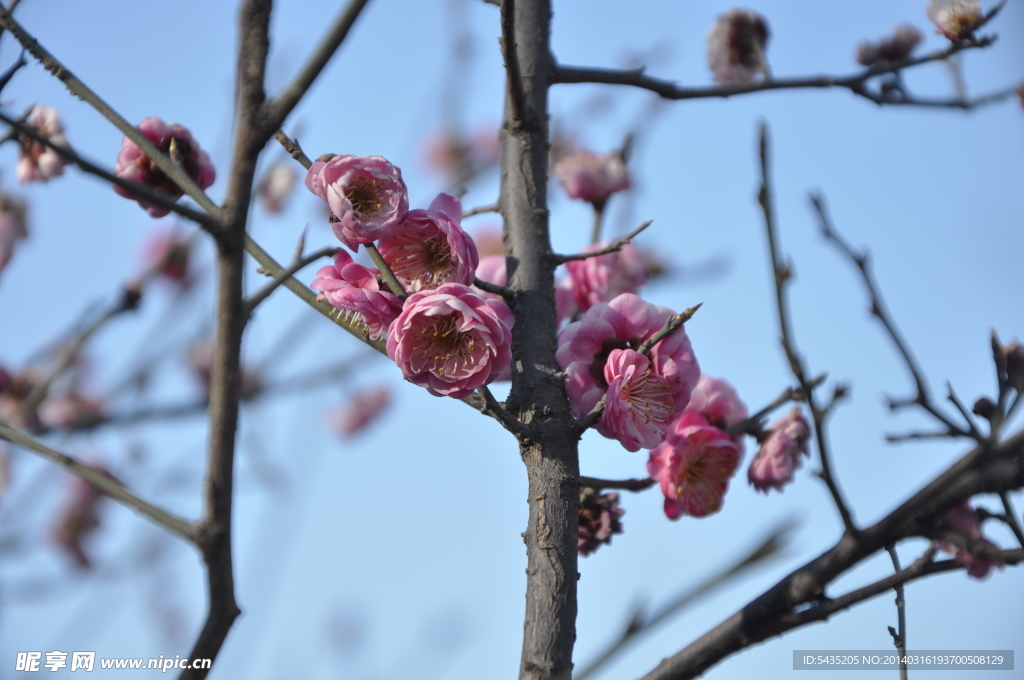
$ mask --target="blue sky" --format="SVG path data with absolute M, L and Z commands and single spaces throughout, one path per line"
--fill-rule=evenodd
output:
M 928 426 L 919 413 L 889 414 L 882 395 L 907 395 L 913 385 L 868 310 L 855 272 L 818 235 L 807 192 L 823 190 L 838 228 L 858 247 L 870 247 L 880 286 L 940 399 L 948 379 L 967 403 L 994 389 L 987 333 L 994 327 L 1004 339 L 1024 336 L 1020 257 L 1024 249 L 1024 112 L 1014 100 L 971 113 L 878 107 L 845 91 L 772 92 L 737 98 L 658 104 L 647 92 L 571 84 L 551 91 L 552 119 L 600 152 L 614 148 L 641 119 L 633 193 L 610 202 L 608 230 L 622 232 L 653 218 L 641 240 L 683 268 L 713 259 L 728 262 L 724 275 L 706 281 L 681 275 L 649 286 L 647 299 L 678 309 L 705 303 L 688 329 L 704 372 L 729 379 L 753 411 L 791 384 L 777 337 L 764 232 L 757 203 L 756 126 L 765 119 L 772 129 L 776 201 L 783 247 L 796 264 L 791 296 L 798 343 L 812 371 L 853 386 L 831 423 L 836 473 L 859 523 L 877 520 L 961 455 L 963 443 L 885 445 L 883 435 Z M 402 381 L 387 359 L 368 361 L 342 386 L 245 405 L 240 440 L 235 548 L 238 598 L 243 612 L 211 677 L 387 679 L 410 676 L 451 680 L 516 677 L 521 641 L 525 563 L 526 477 L 513 440 L 492 421 Z M 286 125 L 312 157 L 327 152 L 383 155 L 403 169 L 413 207 L 425 207 L 445 185 L 421 163 L 422 141 L 453 108 L 470 128 L 499 122 L 502 86 L 497 7 L 480 2 L 373 0 L 334 60 Z M 203 575 L 197 554 L 112 502 L 104 508 L 104 530 L 90 545 L 99 566 L 93 574 L 79 575 L 41 537 L 61 498 L 62 474 L 18 453 L 10 503 L 22 497 L 25 511 L 0 511 L 4 524 L 25 538 L 0 563 L 0 665 L 24 650 L 96 650 L 99 656 L 185 655 L 204 614 Z M 704 600 L 628 650 L 600 677 L 638 677 L 839 538 L 840 524 L 823 485 L 811 475 L 816 458 L 782 494 L 756 494 L 738 474 L 719 514 L 704 520 L 665 520 L 657 490 L 625 497 L 625 533 L 581 563 L 577 658 L 583 664 L 613 637 L 636 602 L 658 604 L 727 564 L 783 518 L 803 522 L 783 557 Z M 26 0 L 16 15 L 68 67 L 132 122 L 153 115 L 189 126 L 222 173 L 210 196 L 223 197 L 229 152 L 235 3 Z M 0 279 L 0 363 L 16 365 L 137 270 L 136 252 L 152 220 L 94 178 L 70 170 L 61 180 L 20 190 L 31 202 L 31 235 Z M 726 3 L 556 1 L 552 51 L 563 64 L 621 66 L 640 56 L 652 74 L 694 85 L 710 84 L 703 38 Z M 924 32 L 926 51 L 944 46 L 927 22 L 923 0 L 855 3 L 763 2 L 756 5 L 772 26 L 768 55 L 776 76 L 852 73 L 855 46 L 909 20 Z M 958 572 L 915 583 L 907 591 L 911 649 L 1007 649 L 1019 644 L 1024 572 L 1008 568 L 979 583 Z M 198 515 L 204 422 L 196 418 L 72 439 L 52 438 L 55 447 L 105 456 L 141 494 L 189 518 Z M 888 649 L 896 610 L 888 594 L 834 618 L 745 651 L 711 670 L 706 677 L 789 678 L 793 649 Z M 267 366 L 268 377 L 282 377 L 335 364 L 362 351 L 360 343 L 314 317 L 283 290 L 258 310 L 245 344 L 248 361 L 260 362 L 292 324 L 303 323 L 287 354 Z M 140 345 L 200 335 L 212 309 L 208 291 L 168 313 L 169 293 L 155 290 L 137 315 L 112 325 L 95 342 L 92 380 L 98 390 L 118 378 Z M 122 135 L 34 63 L 5 87 L 1 101 L 9 113 L 39 101 L 61 109 L 70 143 L 82 154 L 112 168 Z M 279 2 L 273 18 L 270 89 L 283 88 L 337 10 L 337 2 Z M 982 94 L 1024 79 L 1024 8 L 1012 2 L 992 26 L 999 43 L 962 58 L 969 93 Z M 283 260 L 308 222 L 310 248 L 334 243 L 315 198 L 301 189 L 282 216 L 255 212 L 250 233 Z M 395 408 L 355 442 L 342 442 L 324 426 L 323 413 L 353 389 L 382 381 L 394 387 Z M 591 432 L 582 440 L 581 468 L 592 477 L 642 477 L 646 460 Z M 552 185 L 551 222 L 556 249 L 572 252 L 587 241 L 591 216 Z M 172 348 L 154 403 L 197 397 Z M 951 96 L 949 69 L 933 63 L 906 75 L 913 93 Z M 888 557 L 878 555 L 834 584 L 838 594 L 890 573 Z M 444 87 L 453 40 L 470 34 L 474 51 L 452 86 Z M 496 172 L 469 186 L 466 206 L 492 203 L 498 193 Z M 11 188 L 15 155 L 9 144 L 0 151 L 3 185 Z M 990 523 L 986 533 L 1001 546 L 1013 545 L 1010 533 Z M 0 68 L 18 54 L 8 35 L 0 43 Z M 924 550 L 919 540 L 900 547 L 904 563 Z

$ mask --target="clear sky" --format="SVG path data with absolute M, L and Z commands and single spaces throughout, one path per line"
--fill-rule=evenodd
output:
M 988 332 L 1024 338 L 1021 254 L 1024 250 L 1024 113 L 1016 99 L 975 112 L 880 108 L 845 91 L 773 92 L 735 98 L 659 104 L 648 92 L 568 84 L 551 91 L 552 120 L 598 152 L 611 150 L 639 123 L 634 192 L 609 203 L 609 231 L 622 232 L 653 218 L 640 243 L 664 254 L 682 273 L 648 287 L 647 299 L 677 309 L 705 303 L 688 329 L 704 372 L 730 380 L 753 411 L 792 384 L 777 338 L 763 225 L 757 203 L 756 127 L 763 118 L 771 125 L 780 237 L 797 271 L 791 295 L 798 343 L 812 371 L 853 386 L 829 428 L 838 478 L 859 523 L 876 521 L 967 450 L 959 443 L 885 445 L 884 434 L 929 426 L 917 413 L 889 414 L 882 397 L 908 395 L 913 385 L 867 309 L 853 270 L 819 237 L 806 195 L 817 188 L 826 194 L 837 226 L 857 246 L 869 246 L 883 292 L 941 400 L 948 379 L 967 403 L 994 390 Z M 387 359 L 368 359 L 342 387 L 268 398 L 242 409 L 235 546 L 239 618 L 211 677 L 467 680 L 517 677 L 525 580 L 526 475 L 513 439 L 492 421 L 404 382 Z M 0 509 L 0 667 L 8 677 L 17 651 L 92 650 L 106 657 L 186 654 L 205 613 L 203 574 L 197 554 L 112 502 L 103 508 L 104 530 L 88 544 L 98 568 L 81 575 L 43 539 L 66 482 L 62 474 L 18 452 L 13 490 Z M 372 0 L 346 42 L 287 125 L 311 157 L 327 152 L 383 155 L 403 169 L 413 207 L 425 207 L 445 185 L 423 164 L 423 140 L 451 114 L 472 130 L 499 122 L 503 85 L 497 7 L 475 0 Z M 623 498 L 625 533 L 581 563 L 577 661 L 584 664 L 614 636 L 639 601 L 657 606 L 741 555 L 777 522 L 793 516 L 802 523 L 782 558 L 714 593 L 626 651 L 601 678 L 637 678 L 839 538 L 841 524 L 822 483 L 813 477 L 816 456 L 783 494 L 758 495 L 738 473 L 720 513 L 704 520 L 667 521 L 657 489 Z M 26 0 L 15 13 L 26 28 L 131 122 L 153 115 L 188 126 L 222 172 L 210 195 L 223 197 L 229 153 L 236 9 L 232 1 Z M 64 178 L 20 190 L 31 202 L 31 235 L 0 279 L 0 364 L 18 365 L 136 270 L 138 246 L 153 220 L 95 179 L 70 169 Z M 725 2 L 556 0 L 552 50 L 561 63 L 614 67 L 646 62 L 652 74 L 694 85 L 710 85 L 704 37 Z M 924 14 L 925 0 L 868 0 L 852 3 L 772 1 L 756 4 L 772 25 L 768 56 L 776 76 L 852 73 L 856 45 L 910 21 L 926 35 L 923 50 L 943 47 Z M 958 572 L 915 583 L 906 590 L 910 648 L 1023 650 L 1020 620 L 1024 570 L 1006 569 L 979 583 Z M 51 440 L 56 447 L 105 459 L 139 493 L 189 518 L 198 516 L 204 426 L 197 418 Z M 138 314 L 108 327 L 94 346 L 91 384 L 102 393 L 140 353 L 169 356 L 147 403 L 175 403 L 198 396 L 169 341 L 200 336 L 213 307 L 203 287 L 176 308 L 168 291 L 153 291 Z M 897 612 L 889 595 L 736 655 L 707 673 L 708 678 L 789 678 L 793 649 L 889 649 Z M 255 315 L 245 349 L 253 365 L 269 357 L 267 380 L 334 366 L 363 351 L 361 343 L 314 317 L 282 290 Z M 122 135 L 34 63 L 17 74 L 0 99 L 8 114 L 40 101 L 61 110 L 70 143 L 85 156 L 112 168 Z M 283 88 L 337 11 L 339 3 L 291 0 L 275 6 L 270 73 L 271 88 Z M 990 29 L 1001 37 L 993 48 L 964 55 L 963 68 L 971 95 L 1004 88 L 1024 80 L 1024 6 L 1012 1 Z M 309 223 L 309 248 L 334 244 L 317 199 L 300 188 L 282 216 L 255 211 L 250 233 L 282 261 Z M 354 389 L 384 381 L 395 393 L 395 407 L 363 437 L 344 443 L 325 426 L 324 413 Z M 643 477 L 646 458 L 592 432 L 581 443 L 581 470 L 599 477 Z M 551 224 L 556 248 L 566 253 L 586 245 L 591 216 L 551 185 Z M 908 88 L 920 95 L 953 95 L 949 68 L 933 63 L 905 75 Z M 890 573 L 888 556 L 878 556 L 838 581 L 829 594 L 839 594 Z M 493 172 L 468 186 L 466 206 L 492 203 L 498 194 Z M 0 148 L 3 186 L 13 187 L 15 151 Z M 468 38 L 472 57 L 452 70 L 453 45 Z M 986 534 L 1001 546 L 1013 546 L 1011 533 L 989 522 Z M 0 39 L 0 70 L 18 56 L 12 40 Z M 899 547 L 905 564 L 926 547 L 915 540 Z M 493 215 L 466 221 L 469 229 L 495 223 Z M 138 405 L 123 398 L 108 405 L 114 412 Z M 298 322 L 284 354 L 275 345 Z M 991 677 L 1024 678 L 1021 669 Z

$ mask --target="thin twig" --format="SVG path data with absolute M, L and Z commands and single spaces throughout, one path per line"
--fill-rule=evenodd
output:
M 299 259 L 286 269 L 275 275 L 273 279 L 262 288 L 248 297 L 245 302 L 248 315 L 251 315 L 255 308 L 275 290 L 298 272 L 310 264 L 324 257 L 332 257 L 341 249 L 336 247 L 325 247 Z
M 19 55 L 18 59 L 0 76 L 0 91 L 2 91 L 17 72 L 19 70 L 27 64 L 24 58 L 24 49 Z
M 957 409 L 961 414 L 967 423 L 971 435 L 976 441 L 980 441 L 984 439 L 977 428 L 973 418 L 968 410 L 958 397 L 950 381 L 947 381 L 948 399 Z
M 871 302 L 871 312 L 882 324 L 902 357 L 904 362 L 914 381 L 917 394 L 912 400 L 900 401 L 890 401 L 890 407 L 897 408 L 911 404 L 917 404 L 946 426 L 953 435 L 978 439 L 978 437 L 954 424 L 932 401 L 929 389 L 923 373 L 885 304 L 872 274 L 869 257 L 866 252 L 857 252 L 836 230 L 828 214 L 822 194 L 811 195 L 811 201 L 819 218 L 821 232 L 829 242 L 833 243 L 858 269 Z
M 910 441 L 932 440 L 953 438 L 959 435 L 957 435 L 946 430 L 931 432 L 923 432 L 917 431 L 901 434 L 889 434 L 885 435 L 885 440 L 890 443 L 898 443 Z
M 514 299 L 515 291 L 507 286 L 502 286 L 488 282 L 476 277 L 473 283 L 474 286 L 486 292 L 502 296 L 505 300 L 510 300 Z
M 798 386 L 784 391 L 772 402 L 748 418 L 726 428 L 725 432 L 731 436 L 744 433 L 753 434 L 753 428 L 760 428 L 762 421 L 767 415 L 783 405 L 791 401 L 804 401 L 803 390 Z M 814 389 L 826 380 L 827 374 L 821 374 L 808 382 L 808 387 Z
M 1009 495 L 1006 491 L 1001 491 L 999 495 L 1003 505 L 1005 514 L 1004 521 L 1011 529 L 1023 549 L 1024 547 L 1024 532 Z
M 107 475 L 47 446 L 27 435 L 0 423 L 0 438 L 43 457 L 59 465 L 72 474 L 97 488 L 102 493 L 147 517 L 160 526 L 192 543 L 195 542 L 195 533 L 190 523 L 148 503 L 132 493 L 124 485 Z
M 559 264 L 571 261 L 579 261 L 612 253 L 617 252 L 625 245 L 631 243 L 632 240 L 652 224 L 654 220 L 648 220 L 629 233 L 606 246 L 597 250 L 570 255 L 553 254 L 552 257 Z
M 524 437 L 528 432 L 528 427 L 511 415 L 505 407 L 497 401 L 486 385 L 477 388 L 477 394 L 482 398 L 483 402 L 478 409 L 481 413 L 491 416 L 497 420 L 510 432 L 518 438 Z
M 496 203 L 476 207 L 462 213 L 462 220 L 472 216 L 485 213 L 498 212 L 500 209 L 500 205 L 497 201 Z
M 408 297 L 408 295 L 402 285 L 380 253 L 375 244 L 366 242 L 363 246 L 379 270 L 383 280 L 393 294 L 403 301 Z
M 186 194 L 198 203 L 200 207 L 212 214 L 218 214 L 219 209 L 216 205 L 181 167 L 165 154 L 80 80 L 34 38 L 10 15 L 9 11 L 0 6 L 0 26 L 10 32 L 26 50 L 42 64 L 49 72 L 60 80 L 72 94 L 78 97 L 93 107 L 136 145 L 154 164 Z
M 656 480 L 649 478 L 642 479 L 610 480 L 584 476 L 580 476 L 579 480 L 581 488 L 588 488 L 598 491 L 606 489 L 625 490 L 635 492 L 643 491 L 657 484 Z
M 312 165 L 312 162 L 302 149 L 297 139 L 293 139 L 287 135 L 280 129 L 275 132 L 275 139 L 280 143 L 293 159 L 297 161 L 308 171 Z
M 797 350 L 792 329 L 786 293 L 786 285 L 791 276 L 790 266 L 783 263 L 779 248 L 771 196 L 768 129 L 763 121 L 760 128 L 760 160 L 762 179 L 758 199 L 763 211 L 773 275 L 782 345 L 792 372 L 800 384 L 804 399 L 811 411 L 822 469 L 821 477 L 828 488 L 847 533 L 856 536 L 857 530 L 847 505 L 840 492 L 833 474 L 827 436 L 825 432 L 825 412 L 820 409 L 806 374 L 802 359 Z
M 888 630 L 893 639 L 899 658 L 899 664 L 900 680 L 907 680 L 906 647 L 906 620 L 904 583 L 897 583 L 894 587 L 896 594 L 895 604 L 897 608 L 898 622 L 898 630 L 889 625 Z M 890 556 L 893 564 L 894 570 L 897 574 L 901 571 L 898 555 L 893 545 L 887 545 L 886 549 Z

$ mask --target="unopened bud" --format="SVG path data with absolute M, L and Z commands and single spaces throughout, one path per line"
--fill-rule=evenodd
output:
M 972 412 L 980 417 L 990 420 L 995 416 L 996 410 L 996 406 L 991 400 L 986 397 L 982 397 L 976 401 L 973 407 Z

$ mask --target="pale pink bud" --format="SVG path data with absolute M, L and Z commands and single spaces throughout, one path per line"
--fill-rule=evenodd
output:
M 926 10 L 927 17 L 936 25 L 936 32 L 955 42 L 972 38 L 975 29 L 980 25 L 984 18 L 979 0 L 931 0 Z
M 332 230 L 342 243 L 354 250 L 361 244 L 374 241 L 403 220 L 408 212 L 408 193 L 399 168 L 379 156 L 338 155 L 325 162 L 314 162 L 306 175 L 305 184 L 310 191 L 328 203 L 332 213 Z
M 16 176 L 21 183 L 37 181 L 46 182 L 53 177 L 62 175 L 67 161 L 54 150 L 37 141 L 22 135 L 19 139 L 21 146 L 20 157 L 16 167 Z M 70 148 L 64 135 L 64 129 L 56 109 L 49 109 L 40 104 L 34 107 L 24 125 L 33 128 L 41 135 L 58 147 Z
M 191 250 L 191 237 L 184 234 L 182 228 L 176 224 L 167 225 L 162 224 L 153 228 L 146 237 L 141 248 L 141 258 L 145 272 L 155 274 L 166 280 L 175 284 L 182 284 L 186 281 Z
M 216 173 L 207 153 L 201 149 L 188 129 L 178 124 L 166 124 L 160 117 L 153 116 L 144 120 L 137 128 L 142 134 L 160 150 L 181 166 L 192 180 L 203 190 L 214 184 Z M 120 178 L 149 186 L 163 191 L 176 200 L 183 195 L 183 191 L 139 149 L 137 145 L 126 136 L 123 140 L 122 149 L 117 158 L 115 173 Z M 116 184 L 113 189 L 121 196 L 135 200 L 153 217 L 161 217 L 170 213 L 167 209 L 147 203 Z
M 637 248 L 627 243 L 618 251 L 582 260 L 574 260 L 566 263 L 570 283 L 576 304 L 584 312 L 597 303 L 607 302 L 623 293 L 636 293 L 647 280 L 647 268 L 643 257 Z M 609 244 L 596 244 L 586 248 L 583 252 L 593 252 L 607 246 Z
M 674 314 L 670 309 L 650 304 L 634 294 L 623 294 L 608 303 L 600 303 L 587 310 L 579 321 L 569 324 L 559 333 L 556 357 L 560 366 L 566 373 L 566 391 L 574 417 L 582 418 L 594 408 L 609 388 L 604 366 L 613 350 L 637 349 L 663 327 L 668 318 Z M 700 369 L 684 327 L 679 329 L 654 345 L 649 354 L 651 371 L 667 381 L 673 404 L 673 414 L 682 413 L 700 376 Z
M 493 381 L 511 362 L 511 332 L 515 319 L 504 301 L 482 298 L 474 288 L 458 283 L 446 283 L 433 290 L 425 290 L 409 295 L 401 314 L 388 329 L 387 354 L 396 362 L 406 380 L 426 388 L 433 395 L 463 398 L 472 394 L 475 389 Z
M 788 415 L 776 421 L 771 425 L 769 433 L 760 450 L 752 461 L 748 471 L 748 481 L 756 490 L 766 492 L 771 488 L 781 491 L 784 486 L 792 481 L 794 472 L 802 466 L 802 456 L 809 456 L 810 427 L 798 408 L 794 406 Z
M 0 272 L 2 272 L 13 256 L 16 243 L 28 236 L 26 221 L 27 206 L 21 201 L 0 190 Z
M 298 174 L 290 160 L 276 163 L 265 172 L 257 187 L 257 191 L 264 209 L 269 213 L 276 214 L 283 211 L 285 202 L 292 192 L 298 180 Z
M 345 437 L 351 437 L 361 432 L 371 423 L 378 418 L 390 403 L 391 397 L 390 390 L 383 386 L 377 386 L 360 392 L 346 405 L 333 411 L 329 416 L 330 422 L 333 428 Z
M 609 355 L 604 367 L 604 377 L 608 387 L 606 393 L 606 405 L 596 428 L 603 436 L 616 439 L 629 451 L 637 451 L 641 448 L 651 448 L 662 442 L 669 424 L 675 415 L 675 401 L 668 380 L 651 370 L 651 362 L 646 356 L 631 349 L 614 349 Z
M 753 83 L 760 76 L 766 74 L 765 50 L 770 33 L 766 19 L 753 10 L 733 8 L 728 12 L 719 16 L 707 37 L 708 47 L 708 63 L 717 83 L 727 85 Z
M 350 312 L 349 318 L 365 325 L 365 333 L 374 339 L 378 339 L 402 310 L 402 301 L 379 282 L 380 271 L 374 268 L 365 267 L 354 262 L 348 252 L 340 251 L 334 255 L 334 264 L 321 268 L 311 285 L 311 289 L 319 291 L 318 299 L 326 299 L 333 307 Z
M 612 535 L 623 533 L 621 518 L 625 511 L 619 507 L 620 495 L 615 492 L 601 493 L 589 488 L 582 488 L 580 494 L 580 503 L 578 537 L 578 551 L 580 556 L 587 556 L 595 551 L 601 544 L 610 544 Z
M 876 42 L 864 42 L 858 47 L 857 58 L 858 63 L 866 66 L 870 66 L 880 62 L 892 62 L 901 61 L 907 58 L 922 39 L 921 33 L 913 25 L 905 24 L 896 28 L 892 36 L 884 38 Z
M 381 254 L 407 292 L 436 288 L 445 283 L 451 282 L 472 285 L 479 259 L 474 241 L 461 229 L 461 203 L 453 196 L 443 193 L 438 195 L 427 210 L 410 210 L 402 223 L 396 225 L 382 236 L 378 245 Z
M 74 560 L 77 566 L 84 569 L 91 567 L 91 563 L 82 542 L 100 526 L 98 507 L 104 496 L 96 487 L 76 477 L 70 481 L 65 501 L 50 530 L 50 535 L 54 543 L 66 551 Z M 114 478 L 101 463 L 88 465 L 108 477 Z
M 939 520 L 939 524 L 968 539 L 981 542 L 993 548 L 998 548 L 995 544 L 983 537 L 981 531 L 981 519 L 976 509 L 972 507 L 969 501 L 965 501 L 946 512 Z M 994 560 L 973 554 L 969 551 L 945 540 L 932 541 L 937 549 L 956 555 L 959 561 L 964 565 L 969 576 L 980 579 L 986 577 L 992 567 L 1002 568 L 1005 564 L 999 560 Z
M 683 516 L 704 517 L 720 510 L 729 481 L 738 466 L 740 455 L 737 445 L 723 431 L 709 425 L 702 415 L 695 413 L 684 413 L 671 424 L 664 442 L 651 450 L 647 469 L 651 478 L 658 481 L 665 497 L 664 512 L 669 519 L 676 520 Z
M 40 423 L 48 429 L 71 429 L 88 428 L 102 421 L 104 417 L 104 410 L 99 403 L 74 394 L 62 396 L 52 396 L 45 399 L 40 405 L 37 412 Z
M 570 198 L 587 201 L 602 206 L 609 196 L 613 193 L 629 188 L 630 184 L 630 174 L 619 151 L 600 156 L 584 148 L 573 153 L 563 156 L 554 165 L 553 174 L 559 178 L 562 185 Z

